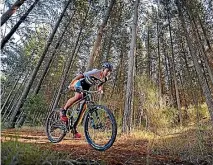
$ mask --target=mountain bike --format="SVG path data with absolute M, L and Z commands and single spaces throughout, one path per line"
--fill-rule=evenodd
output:
M 53 143 L 57 143 L 63 140 L 67 133 L 71 132 L 74 135 L 76 128 L 83 118 L 84 123 L 83 125 L 84 129 L 84 133 L 87 141 L 93 148 L 99 151 L 104 151 L 110 148 L 113 144 L 116 138 L 117 132 L 117 126 L 115 118 L 112 112 L 106 107 L 102 105 L 98 105 L 93 102 L 91 94 L 99 91 L 88 91 L 82 90 L 85 96 L 70 107 L 75 107 L 77 104 L 77 108 L 67 109 L 68 122 L 64 122 L 60 120 L 60 110 L 58 109 L 53 110 L 49 115 L 46 122 L 46 131 L 48 139 Z

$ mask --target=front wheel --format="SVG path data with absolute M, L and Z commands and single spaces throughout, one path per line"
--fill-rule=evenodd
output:
M 117 126 L 115 118 L 113 114 L 109 109 L 104 106 L 99 105 L 97 106 L 96 106 L 92 109 L 88 111 L 85 117 L 84 126 L 85 135 L 88 142 L 93 148 L 100 151 L 104 151 L 110 148 L 113 144 L 116 138 L 117 132 Z
M 59 109 L 55 109 L 57 110 L 53 110 L 49 115 L 46 122 L 46 133 L 48 138 L 51 142 L 56 143 L 60 142 L 64 137 L 66 134 L 66 124 L 60 120 L 60 113 Z

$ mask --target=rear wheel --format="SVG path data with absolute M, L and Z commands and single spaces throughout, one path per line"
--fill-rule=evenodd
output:
M 111 147 L 114 142 L 116 138 L 117 132 L 117 126 L 116 121 L 112 112 L 107 108 L 103 106 L 96 106 L 96 107 L 89 111 L 87 113 L 85 117 L 84 126 L 85 135 L 88 142 L 93 148 L 100 151 L 104 151 Z
M 64 123 L 64 122 L 60 120 L 60 110 L 58 109 L 54 110 L 49 114 L 49 115 L 46 122 L 46 133 L 48 138 L 51 142 L 56 143 L 60 142 L 64 137 L 66 134 L 66 123 Z

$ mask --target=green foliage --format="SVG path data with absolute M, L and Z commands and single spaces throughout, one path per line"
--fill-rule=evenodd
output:
M 55 165 L 70 164 L 94 164 L 88 159 L 84 160 L 78 159 L 80 160 L 73 160 L 69 152 L 67 154 L 65 149 L 64 152 L 60 151 L 60 152 L 52 150 L 51 148 L 53 144 L 49 143 L 44 144 L 46 145 L 41 145 L 34 143 L 29 139 L 28 143 L 19 142 L 20 138 L 19 133 L 15 135 L 12 135 L 12 137 L 7 136 L 3 138 L 11 138 L 11 140 L 9 141 L 3 142 L 1 147 L 1 163 L 5 165 L 13 165 L 17 164 L 24 165 L 32 165 L 51 164 Z M 105 164 L 104 162 L 100 161 L 98 162 L 101 162 L 96 164 Z
M 2 164 L 8 165 L 11 164 L 16 164 L 16 162 L 20 162 L 19 163 L 24 165 L 31 164 L 38 164 L 41 162 L 38 162 L 38 158 L 42 159 L 42 156 L 44 159 L 44 153 L 37 147 L 33 146 L 30 144 L 21 143 L 17 141 L 10 141 L 2 143 Z
M 48 29 L 47 27 L 43 28 L 39 27 L 41 28 L 37 28 L 35 34 L 33 34 L 31 38 L 29 40 L 27 44 L 25 45 L 24 50 L 24 57 L 31 61 L 34 64 L 36 64 L 43 50 L 43 48 L 45 44 L 45 42 L 47 38 Z M 33 57 L 32 55 L 33 53 Z
M 136 85 L 138 92 L 138 97 L 135 97 L 136 108 L 140 106 L 141 103 L 137 103 L 141 101 L 142 99 L 142 107 L 145 111 L 148 118 L 148 121 L 149 127 L 159 128 L 172 127 L 177 126 L 179 122 L 178 117 L 179 113 L 177 109 L 171 106 L 170 106 L 168 98 L 164 97 L 160 98 L 158 96 L 158 89 L 156 84 L 147 78 L 142 76 L 140 76 L 136 78 Z M 203 105 L 200 105 L 196 108 L 195 106 L 191 106 L 186 110 L 182 108 L 182 115 L 185 120 L 184 121 L 185 124 L 190 123 L 196 123 L 201 120 L 206 118 L 210 120 L 210 115 L 206 104 L 201 104 Z
M 2 150 L 2 158 L 1 160 L 2 164 L 7 165 L 13 164 L 32 165 L 39 165 L 43 163 L 45 164 L 49 164 L 43 162 L 56 162 L 59 158 L 62 159 L 65 157 L 61 154 L 56 152 L 57 151 L 47 150 L 49 149 L 41 150 L 41 149 L 38 145 L 19 142 L 18 141 L 18 136 L 17 136 L 15 141 L 11 141 L 3 142 L 1 152 Z
M 48 105 L 43 95 L 42 94 L 38 94 L 36 95 L 35 95 L 28 97 L 23 107 L 23 111 L 27 114 L 27 120 L 30 121 L 36 121 L 37 123 L 42 122 L 39 120 L 43 120 L 38 118 L 35 119 L 35 114 L 41 113 L 45 113 L 47 109 Z M 36 124 L 35 122 L 34 124 Z
M 144 110 L 148 118 L 148 127 L 155 128 L 161 128 L 173 126 L 176 122 L 177 112 L 177 110 L 169 106 L 166 100 L 166 98 L 159 98 L 158 95 L 158 90 L 156 84 L 147 78 L 148 77 L 139 76 L 137 77 L 136 78 L 136 88 L 138 93 L 136 94 L 139 96 L 134 98 L 139 101 L 138 106 Z
M 166 130 L 161 133 L 161 137 L 155 140 L 152 150 L 153 154 L 162 154 L 162 151 L 166 152 L 168 157 L 169 156 L 174 157 L 178 157 L 182 160 L 193 162 L 190 164 L 202 164 L 202 162 L 205 162 L 205 164 L 212 164 L 212 152 L 213 149 L 211 144 L 211 140 L 213 136 L 212 128 L 211 123 L 206 120 L 201 123 L 198 127 L 195 125 L 180 128 L 170 129 Z
M 202 119 L 202 118 L 206 118 L 210 119 L 210 116 L 207 105 L 205 104 L 201 104 L 203 105 L 199 105 L 197 108 L 193 106 L 190 106 L 188 110 L 187 108 L 188 120 L 188 122 L 195 122 Z
M 25 112 L 32 113 L 36 111 L 37 112 L 44 112 L 46 110 L 47 106 L 46 102 L 43 95 L 42 94 L 39 94 L 31 96 L 28 98 L 27 99 L 24 106 L 23 105 L 23 109 Z

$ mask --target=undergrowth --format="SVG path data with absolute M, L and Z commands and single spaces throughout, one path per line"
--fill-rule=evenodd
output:
M 16 140 L 14 141 L 10 141 L 4 142 L 0 145 L 2 146 L 1 151 L 1 161 L 2 165 L 56 165 L 83 164 L 102 164 L 102 162 L 96 163 L 98 162 L 87 160 L 74 160 L 70 157 L 68 153 L 62 152 L 58 152 L 46 149 L 42 149 L 35 144 L 31 144 L 19 142 Z M 17 138 L 18 140 L 18 135 Z

